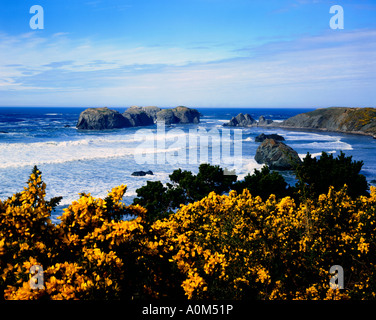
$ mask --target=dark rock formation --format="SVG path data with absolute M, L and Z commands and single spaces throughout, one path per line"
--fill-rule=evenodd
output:
M 281 127 L 305 129 L 312 129 L 329 131 L 362 134 L 376 136 L 376 108 L 355 108 L 333 107 L 331 108 L 319 109 L 310 112 L 297 115 L 282 122 L 279 126 Z
M 251 126 L 257 123 L 257 121 L 252 118 L 249 114 L 243 114 L 241 113 L 234 117 L 227 123 L 223 124 L 223 126 L 227 126 L 244 127 Z
M 163 122 L 168 125 L 170 124 L 174 124 L 179 122 L 178 117 L 177 119 L 172 109 L 164 109 L 157 113 L 157 122 Z
M 276 123 L 261 116 L 258 121 L 248 121 L 243 118 L 247 115 L 240 114 L 232 119 L 223 126 L 246 126 L 244 127 L 258 126 L 277 127 L 293 129 L 300 129 L 317 130 L 357 134 L 370 135 L 376 138 L 376 108 L 358 108 L 336 107 L 319 109 L 309 112 L 300 114 L 290 118 L 280 123 Z
M 131 126 L 129 120 L 125 118 L 118 112 L 105 107 L 103 108 L 91 108 L 87 109 L 80 114 L 76 127 L 79 129 L 92 130 L 96 130 L 111 129 L 127 127 Z
M 273 124 L 273 120 L 269 119 L 265 119 L 265 117 L 264 116 L 260 116 L 258 122 L 254 119 L 248 114 L 243 114 L 241 113 L 234 117 L 227 123 L 223 124 L 223 126 L 247 127 L 260 126 L 272 126 Z
M 128 120 L 132 127 L 153 125 L 154 121 L 154 120 L 152 116 L 145 112 L 142 108 L 138 107 L 129 107 L 122 115 Z
M 255 142 L 262 142 L 267 139 L 273 139 L 277 141 L 285 141 L 284 137 L 281 136 L 277 134 L 273 134 L 267 135 L 263 133 L 262 133 L 255 138 Z
M 184 124 L 191 123 L 199 123 L 200 119 L 200 114 L 197 110 L 188 108 L 186 107 L 180 106 L 172 109 L 166 109 L 162 110 L 156 114 L 157 116 L 157 122 L 162 121 L 160 122 L 164 121 L 166 125 L 167 124 L 176 124 L 180 123 Z
M 269 119 L 265 119 L 264 115 L 259 117 L 258 126 L 264 126 L 269 125 L 273 123 L 273 120 Z
M 197 110 L 188 108 L 183 106 L 178 106 L 172 110 L 175 116 L 179 121 L 178 123 L 186 124 L 189 123 L 195 123 L 195 124 L 199 123 L 200 119 L 200 114 Z
M 150 169 L 149 171 L 136 171 L 131 174 L 133 176 L 142 176 L 149 175 L 153 175 L 153 173 Z
M 376 138 L 376 108 L 358 108 L 336 107 L 331 107 L 300 114 L 290 118 L 280 123 L 277 123 L 267 119 L 263 116 L 259 117 L 259 121 L 249 119 L 249 115 L 238 114 L 237 116 L 232 118 L 228 123 L 223 124 L 223 126 L 251 127 L 256 126 L 277 127 L 293 129 L 300 129 L 317 130 L 338 132 L 358 134 L 369 135 Z
M 148 115 L 153 118 L 154 122 L 157 120 L 157 113 L 161 111 L 162 109 L 158 107 L 154 106 L 149 106 L 145 107 L 141 107 L 142 110 Z
M 258 148 L 256 152 L 255 159 L 259 164 L 267 164 L 271 170 L 289 170 L 293 169 L 294 165 L 298 164 L 302 162 L 299 156 L 296 151 L 282 142 L 279 142 L 273 139 L 266 139 Z
M 146 126 L 151 125 L 158 121 L 163 121 L 167 124 L 175 124 L 180 123 L 184 124 L 189 123 L 199 123 L 200 119 L 200 115 L 197 110 L 184 107 L 177 107 L 173 109 L 161 109 L 157 107 L 140 107 L 134 106 L 129 108 L 122 114 L 116 111 L 106 108 L 91 108 L 87 109 L 81 113 L 76 126 L 78 129 L 91 130 L 96 130 L 111 129 L 129 127 Z

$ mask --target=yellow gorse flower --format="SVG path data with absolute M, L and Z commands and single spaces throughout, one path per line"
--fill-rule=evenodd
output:
M 346 188 L 338 192 L 332 188 L 315 200 L 307 200 L 298 204 L 290 196 L 279 200 L 273 195 L 263 201 L 260 197 L 254 197 L 246 190 L 239 194 L 232 190 L 227 196 L 211 193 L 200 201 L 184 205 L 175 213 L 162 220 L 158 220 L 151 224 L 146 222 L 147 210 L 139 206 L 127 206 L 121 202 L 127 187 L 123 185 L 112 189 L 104 199 L 96 198 L 89 194 L 83 194 L 63 211 L 59 224 L 53 224 L 50 219 L 52 208 L 49 202 L 45 200 L 46 186 L 42 181 L 40 171 L 36 170 L 31 174 L 25 189 L 0 203 L 0 286 L 4 299 L 99 299 L 176 297 L 222 299 L 376 299 L 376 251 L 376 188 L 370 187 L 370 195 L 352 199 L 347 194 Z M 336 264 L 343 265 L 349 281 L 344 289 L 332 289 L 329 285 L 329 268 Z M 29 281 L 36 281 L 30 271 L 31 266 L 37 266 L 44 284 L 38 289 L 31 288 Z M 121 218 L 125 215 L 132 215 L 137 217 L 127 221 Z

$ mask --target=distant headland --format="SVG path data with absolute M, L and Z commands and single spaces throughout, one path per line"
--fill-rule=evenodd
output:
M 347 133 L 369 135 L 376 138 L 376 108 L 359 108 L 337 107 L 331 107 L 329 108 L 322 108 L 309 112 L 296 115 L 281 122 L 275 122 L 270 119 L 266 120 L 262 115 L 257 121 L 247 114 L 243 115 L 241 113 L 234 117 L 227 123 L 223 126 L 250 127 L 258 126 L 265 127 L 275 127 L 295 129 L 302 129 L 326 131 Z

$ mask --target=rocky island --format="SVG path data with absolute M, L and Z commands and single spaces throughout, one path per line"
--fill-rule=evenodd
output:
M 82 130 L 98 130 L 113 129 L 131 127 L 146 126 L 151 125 L 157 122 L 163 122 L 168 125 L 175 124 L 199 123 L 200 119 L 200 114 L 197 110 L 181 106 L 171 109 L 160 109 L 162 108 L 152 106 L 148 107 L 142 107 L 132 106 L 123 113 L 105 107 L 101 108 L 89 108 L 85 110 L 80 114 L 76 127 Z
M 265 119 L 265 117 L 261 115 L 258 121 L 252 118 L 249 114 L 245 114 L 239 113 L 237 116 L 232 118 L 228 123 L 224 123 L 223 126 L 245 127 L 260 126 L 268 126 L 273 124 L 273 121 L 270 119 Z
M 261 143 L 256 152 L 255 159 L 257 163 L 262 164 L 267 164 L 271 170 L 292 170 L 294 167 L 302 162 L 297 152 L 283 142 L 272 139 L 267 138 Z
M 255 124 L 256 122 L 256 120 L 254 119 L 248 114 L 239 113 L 237 116 L 232 118 L 228 123 L 224 123 L 223 126 L 227 126 L 244 127 L 251 126 Z
M 131 174 L 133 176 L 143 176 L 150 175 L 154 175 L 152 171 L 150 170 L 146 171 L 136 171 Z
M 277 134 L 266 134 L 262 133 L 255 138 L 255 142 L 262 142 L 267 139 L 273 139 L 277 141 L 285 141 L 284 137 Z

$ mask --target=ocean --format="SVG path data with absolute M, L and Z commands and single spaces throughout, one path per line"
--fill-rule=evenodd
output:
M 154 126 L 100 131 L 80 131 L 75 128 L 80 113 L 85 108 L 31 107 L 0 107 L 0 199 L 3 200 L 15 193 L 22 191 L 34 165 L 38 166 L 47 185 L 46 197 L 63 196 L 60 206 L 53 216 L 53 221 L 57 222 L 56 217 L 61 214 L 61 210 L 79 197 L 79 193 L 85 192 L 97 197 L 105 197 L 108 191 L 114 187 L 123 184 L 129 186 L 123 202 L 130 204 L 136 195 L 136 189 L 146 184 L 146 180 L 167 182 L 172 171 L 179 168 L 197 173 L 200 162 L 207 162 L 231 169 L 235 169 L 239 179 L 261 167 L 254 159 L 258 144 L 253 140 L 261 133 L 278 133 L 286 139 L 285 143 L 297 151 L 302 159 L 308 152 L 317 157 L 322 151 L 337 154 L 342 150 L 345 154 L 353 156 L 353 160 L 362 160 L 364 165 L 361 173 L 365 175 L 369 183 L 374 184 L 376 179 L 376 165 L 375 161 L 376 139 L 367 136 L 322 132 L 310 132 L 296 131 L 278 128 L 224 128 L 222 125 L 240 112 L 249 114 L 256 119 L 262 115 L 275 121 L 281 121 L 297 114 L 314 110 L 312 109 L 282 109 L 278 108 L 246 109 L 196 108 L 202 115 L 200 124 L 195 124 L 166 126 L 162 134 L 161 127 Z M 152 170 L 153 175 L 140 176 L 131 176 L 132 172 Z M 284 172 L 285 179 L 290 183 L 295 183 L 292 173 Z M 127 108 L 113 108 L 122 112 Z

